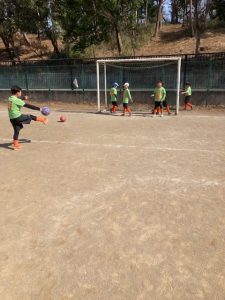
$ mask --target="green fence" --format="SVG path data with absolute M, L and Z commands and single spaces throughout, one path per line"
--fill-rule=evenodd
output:
M 75 88 L 73 82 L 76 77 L 79 85 L 79 89 L 84 90 L 96 90 L 96 68 L 95 59 L 90 60 L 59 60 L 37 61 L 28 61 L 18 64 L 13 64 L 10 62 L 0 62 L 0 90 L 5 90 L 16 84 L 27 90 L 72 90 Z M 186 80 L 191 82 L 193 89 L 197 89 L 209 91 L 214 89 L 219 90 L 225 90 L 225 53 L 218 54 L 192 55 L 182 55 L 181 88 Z M 176 66 L 157 62 L 154 69 L 150 62 L 148 69 L 144 63 L 135 69 L 132 65 L 122 66 L 122 65 L 115 67 L 111 66 L 107 66 L 107 84 L 110 88 L 112 82 L 116 80 L 121 83 L 127 81 L 131 83 L 132 89 L 141 89 L 154 87 L 156 79 L 162 79 L 167 87 L 172 89 L 176 87 Z M 103 69 L 101 75 L 101 85 L 103 88 Z

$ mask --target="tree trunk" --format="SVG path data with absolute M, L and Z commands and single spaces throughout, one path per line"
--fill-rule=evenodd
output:
M 190 22 L 191 32 L 191 36 L 194 37 L 194 29 L 193 22 L 193 18 L 192 14 L 193 6 L 192 0 L 190 0 Z M 197 0 L 196 1 L 197 3 Z
M 174 24 L 175 22 L 175 5 L 174 0 L 172 0 L 171 3 L 171 24 Z
M 154 35 L 157 39 L 161 26 L 162 18 L 162 8 L 163 0 L 159 0 L 157 15 L 157 18 L 155 27 L 155 31 Z
M 6 36 L 2 33 L 1 32 L 0 36 L 2 40 L 6 50 L 9 56 L 9 58 L 14 64 L 15 62 L 15 57 L 11 50 L 9 41 Z
M 117 47 L 119 55 L 123 54 L 122 53 L 123 48 L 121 36 L 120 32 L 116 23 L 114 24 L 116 39 Z
M 24 32 L 22 32 L 23 37 L 25 42 L 28 46 L 35 54 L 41 58 L 42 58 L 42 55 L 38 53 L 32 45 L 26 33 Z
M 40 48 L 40 54 L 42 58 L 43 56 L 42 46 L 41 35 L 40 30 L 38 29 L 37 35 L 38 39 L 38 43 Z
M 54 31 L 50 30 L 46 30 L 46 33 L 52 44 L 54 51 L 59 58 L 60 55 L 60 50 L 59 50 L 57 38 Z
M 194 14 L 195 20 L 195 31 L 196 45 L 195 52 L 197 55 L 200 51 L 199 52 L 200 44 L 200 33 L 199 18 L 198 4 L 198 0 L 195 0 L 195 16 Z
M 196 28 L 195 39 L 196 37 L 196 44 L 195 53 L 198 54 L 200 53 L 200 33 L 199 29 Z
M 145 8 L 145 13 L 146 25 L 148 22 L 148 1 L 146 1 Z

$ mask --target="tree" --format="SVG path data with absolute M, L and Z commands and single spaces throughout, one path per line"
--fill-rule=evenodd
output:
M 193 0 L 194 14 L 194 27 L 196 42 L 196 47 L 195 51 L 197 55 L 198 54 L 200 50 L 200 45 L 201 33 L 204 32 L 207 18 L 209 18 L 211 9 L 212 9 L 212 4 L 211 0 Z
M 0 36 L 3 42 L 7 52 L 11 61 L 20 60 L 17 52 L 15 46 L 14 40 L 14 36 L 17 31 L 16 21 L 15 23 L 16 9 L 13 1 L 7 1 L 0 1 Z
M 154 35 L 157 39 L 161 26 L 163 17 L 162 12 L 163 4 L 163 0 L 159 0 L 158 2 L 157 17 L 155 27 L 155 31 Z
M 225 0 L 212 0 L 212 9 L 214 12 L 214 14 L 212 14 L 212 18 L 218 18 L 220 22 L 223 22 L 221 23 L 225 24 Z
M 59 7 L 59 0 L 46 0 L 48 1 L 40 0 L 14 0 L 14 5 L 16 9 L 16 15 L 15 20 L 17 27 L 21 30 L 23 34 L 28 32 L 29 33 L 36 33 L 40 37 L 41 33 L 46 35 L 51 42 L 55 53 L 58 57 L 60 54 L 58 43 L 58 39 L 60 34 L 60 30 L 58 24 L 58 20 L 60 12 Z
M 61 20 L 61 24 L 64 31 L 64 39 L 68 42 L 73 43 L 73 47 L 75 50 L 82 51 L 89 46 L 99 44 L 104 41 L 108 41 L 111 39 L 115 39 L 119 55 L 123 53 L 122 31 L 128 32 L 134 30 L 137 23 L 137 10 L 144 4 L 144 0 L 110 0 L 106 1 L 102 0 L 89 0 L 85 1 L 79 0 L 62 0 L 61 2 L 63 13 Z

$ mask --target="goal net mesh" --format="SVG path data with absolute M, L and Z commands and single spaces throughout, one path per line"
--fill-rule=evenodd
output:
M 177 83 L 178 67 L 178 60 L 164 60 L 156 61 L 136 61 L 123 62 L 118 60 L 114 62 L 111 61 L 107 62 L 99 63 L 99 80 L 100 100 L 101 108 L 108 108 L 111 104 L 109 91 L 113 83 L 117 82 L 120 86 L 118 90 L 118 100 L 119 104 L 122 103 L 122 94 L 123 84 L 127 81 L 130 85 L 130 90 L 134 101 L 133 108 L 137 110 L 142 109 L 150 109 L 154 103 L 154 99 L 150 96 L 154 90 L 158 80 L 163 80 L 163 85 L 167 91 L 167 100 L 170 106 L 175 108 L 176 104 Z

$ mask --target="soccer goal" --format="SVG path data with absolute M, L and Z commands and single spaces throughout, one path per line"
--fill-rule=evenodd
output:
M 135 103 L 150 105 L 153 105 L 154 100 L 150 97 L 155 88 L 157 80 L 162 80 L 170 99 L 169 104 L 174 107 L 175 114 L 179 113 L 180 82 L 181 78 L 181 57 L 156 57 L 154 58 L 124 59 L 101 59 L 97 60 L 96 65 L 97 89 L 97 106 L 98 112 L 101 112 L 102 108 L 106 109 L 110 105 L 109 92 L 113 82 L 118 82 L 120 86 L 118 95 L 118 99 L 121 99 L 122 93 L 123 83 L 129 82 L 130 86 L 130 90 Z

